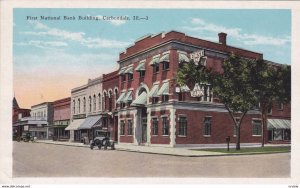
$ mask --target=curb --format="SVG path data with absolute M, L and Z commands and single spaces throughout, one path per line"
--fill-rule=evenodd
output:
M 196 155 L 198 154 L 192 155 L 175 154 L 167 153 L 162 153 L 143 151 L 135 150 L 120 148 L 115 148 L 115 150 L 119 151 L 132 152 L 149 154 L 153 154 L 164 155 L 182 157 L 214 157 L 229 156 L 233 156 L 250 155 L 254 155 L 271 154 L 285 153 L 289 153 L 292 151 L 286 152 L 278 152 L 266 153 L 262 152 L 246 153 L 228 154 L 223 154 L 225 153 L 219 154 L 208 154 L 200 155 L 202 154 Z M 74 147 L 78 147 L 89 148 L 89 146 L 87 145 L 73 145 L 57 143 L 53 143 L 41 142 L 36 141 L 35 143 L 49 144 L 54 145 L 69 146 Z

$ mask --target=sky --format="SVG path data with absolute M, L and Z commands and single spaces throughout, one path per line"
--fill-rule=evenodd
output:
M 291 64 L 291 11 L 278 9 L 231 9 L 123 9 L 41 9 L 15 8 L 13 22 L 13 64 L 14 94 L 21 108 L 29 108 L 33 105 L 43 102 L 49 102 L 71 96 L 71 89 L 86 84 L 89 78 L 94 78 L 118 69 L 117 61 L 120 53 L 133 44 L 138 39 L 146 35 L 174 30 L 182 32 L 187 35 L 216 42 L 218 42 L 218 32 L 227 32 L 227 44 L 233 46 L 257 52 L 263 53 L 264 59 L 283 64 Z M 130 20 L 106 20 L 112 16 L 119 16 L 128 17 Z M 79 20 L 79 17 L 95 16 L 99 20 Z M 50 20 L 40 19 L 44 17 L 60 17 L 60 20 Z M 148 19 L 133 20 L 134 16 Z M 65 16 L 73 19 L 64 19 Z

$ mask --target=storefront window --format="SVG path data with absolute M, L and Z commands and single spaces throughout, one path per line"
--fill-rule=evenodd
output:
M 252 120 L 252 135 L 261 135 L 262 128 L 261 124 L 261 120 Z
M 167 117 L 163 117 L 162 119 L 163 129 L 163 135 L 169 135 L 169 127 L 167 119 Z
M 211 117 L 205 117 L 204 122 L 204 135 L 208 135 L 207 136 L 211 135 Z
M 127 133 L 128 135 L 132 135 L 132 120 L 128 120 L 128 128 Z
M 158 119 L 157 118 L 153 118 L 152 121 L 152 135 L 158 135 Z
M 120 135 L 125 135 L 125 124 L 123 120 L 121 120 L 120 125 L 121 123 L 120 128 Z
M 179 117 L 179 135 L 182 136 L 187 136 L 187 122 L 186 117 Z

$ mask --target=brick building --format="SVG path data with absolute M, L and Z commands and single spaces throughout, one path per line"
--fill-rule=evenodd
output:
M 219 103 L 211 91 L 210 84 L 203 84 L 193 86 L 189 85 L 179 88 L 175 81 L 176 74 L 182 62 L 189 62 L 190 58 L 198 58 L 199 62 L 217 71 L 222 71 L 222 63 L 228 56 L 232 52 L 242 57 L 254 59 L 263 59 L 263 54 L 242 49 L 227 45 L 225 33 L 219 33 L 219 43 L 212 42 L 188 36 L 183 33 L 173 31 L 165 33 L 161 33 L 156 35 L 149 35 L 138 40 L 130 47 L 120 54 L 118 62 L 119 66 L 119 96 L 117 100 L 118 114 L 118 139 L 119 143 L 141 145 L 160 145 L 173 147 L 180 146 L 225 143 L 226 136 L 231 136 L 231 142 L 235 142 L 235 132 L 233 122 L 223 104 Z M 261 123 L 259 111 L 253 110 L 248 112 L 243 121 L 241 128 L 241 143 L 260 143 L 262 138 Z M 278 111 L 278 106 L 274 105 L 273 114 L 279 113 L 278 116 L 282 119 L 290 119 L 290 112 L 289 108 L 283 108 L 281 112 Z M 203 93 L 200 98 L 197 94 L 197 92 Z M 267 127 L 265 133 L 267 137 Z M 287 114 L 283 118 L 283 114 Z
M 118 99 L 119 95 L 119 91 L 118 87 L 119 83 L 119 78 L 118 71 L 115 71 L 108 74 L 103 74 L 103 109 L 101 113 L 102 117 L 102 127 L 103 128 L 99 129 L 108 134 L 105 134 L 115 141 L 117 141 L 118 137 L 118 133 L 117 129 L 118 123 L 118 114 L 116 100 Z
M 54 127 L 53 134 L 54 132 L 53 139 L 56 140 L 68 140 L 69 138 L 69 131 L 66 131 L 65 128 L 69 125 L 70 121 L 71 112 L 70 111 L 70 104 L 71 98 L 69 97 L 67 98 L 66 98 L 54 101 L 53 104 L 54 117 L 53 118 L 53 129 Z
M 29 117 L 30 115 L 30 109 L 20 108 L 17 101 L 15 97 L 13 99 L 13 107 L 12 111 L 13 111 L 12 117 L 13 129 L 13 134 L 16 138 L 17 137 L 21 136 L 23 131 L 23 127 L 21 122 L 20 120 L 25 117 Z

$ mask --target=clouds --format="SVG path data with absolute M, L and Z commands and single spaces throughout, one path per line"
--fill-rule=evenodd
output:
M 288 44 L 292 41 L 291 40 L 290 36 L 281 36 L 279 37 L 262 35 L 247 33 L 240 28 L 231 28 L 220 25 L 217 25 L 213 23 L 211 23 L 199 18 L 191 18 L 189 22 L 190 22 L 190 26 L 185 26 L 182 28 L 188 31 L 202 33 L 206 39 L 212 39 L 211 35 L 217 36 L 216 34 L 220 32 L 224 32 L 226 33 L 231 37 L 237 40 L 241 43 L 245 45 L 261 45 L 276 46 L 276 47 Z
M 129 43 L 127 42 L 115 40 L 96 37 L 87 37 L 85 33 L 83 32 L 74 32 L 62 29 L 55 28 L 51 28 L 44 24 L 40 22 L 36 21 L 30 21 L 29 23 L 33 25 L 35 30 L 33 31 L 23 31 L 19 33 L 24 35 L 31 36 L 36 36 L 48 38 L 44 40 L 49 40 L 51 36 L 52 37 L 57 40 L 62 40 L 60 41 L 50 41 L 48 42 L 44 41 L 44 42 L 40 41 L 40 44 L 36 45 L 32 45 L 40 48 L 44 47 L 48 47 L 46 45 L 61 44 L 66 44 L 58 46 L 61 47 L 63 46 L 66 47 L 68 46 L 67 42 L 75 42 L 79 44 L 84 47 L 93 48 L 124 48 L 124 47 L 129 45 Z M 31 45 L 34 43 L 38 43 L 35 41 L 31 41 L 27 43 L 23 43 L 23 45 Z M 113 24 L 120 24 L 120 22 L 116 22 Z M 39 45 L 43 43 L 43 46 Z
M 57 49 L 61 47 L 65 47 L 69 45 L 68 44 L 64 42 L 58 41 L 49 41 L 49 42 L 33 40 L 29 40 L 31 41 L 25 42 L 14 43 L 15 45 L 22 46 L 32 46 L 37 47 L 43 49 Z

